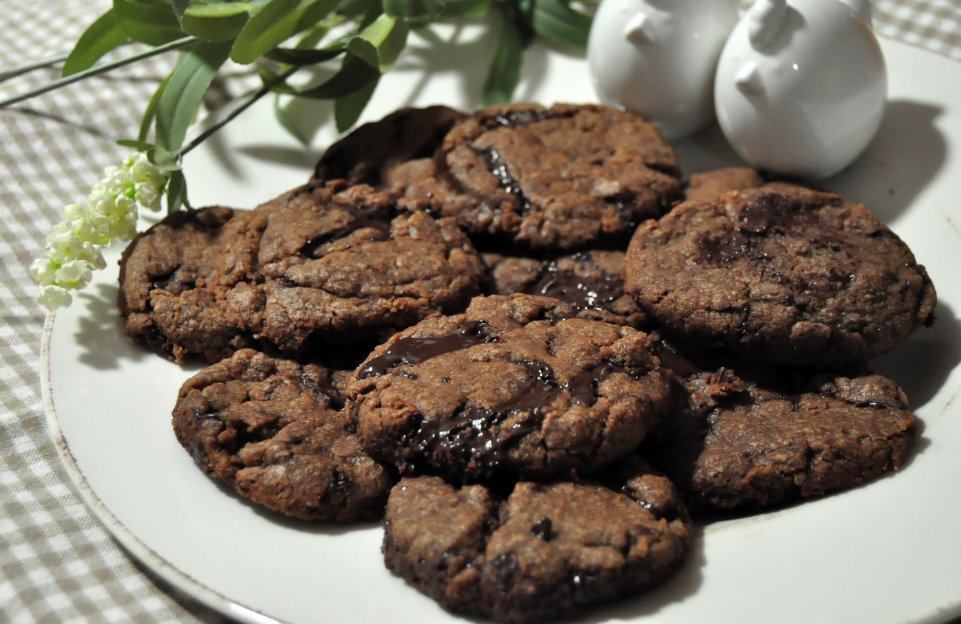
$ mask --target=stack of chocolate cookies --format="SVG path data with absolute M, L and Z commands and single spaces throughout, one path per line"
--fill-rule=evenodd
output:
M 257 504 L 299 519 L 344 522 L 384 518 L 386 567 L 454 612 L 515 623 L 566 616 L 591 603 L 637 593 L 680 568 L 692 538 L 691 513 L 766 507 L 855 485 L 900 467 L 909 452 L 916 422 L 897 384 L 871 372 L 866 362 L 933 320 L 934 287 L 905 244 L 863 206 L 832 194 L 765 180 L 749 169 L 700 173 L 683 183 L 674 151 L 650 124 L 635 115 L 594 105 L 524 105 L 491 108 L 468 115 L 443 107 L 402 110 L 353 132 L 326 151 L 309 183 L 250 210 L 214 207 L 172 215 L 133 241 L 122 257 L 119 302 L 128 335 L 147 348 L 179 362 L 196 357 L 214 363 L 183 384 L 172 416 L 176 435 L 202 469 Z

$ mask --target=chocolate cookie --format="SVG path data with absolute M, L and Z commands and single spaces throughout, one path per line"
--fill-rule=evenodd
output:
M 395 168 L 409 161 L 424 159 L 429 162 L 452 126 L 463 118 L 464 114 L 445 106 L 432 106 L 424 108 L 402 108 L 378 121 L 362 125 L 328 148 L 317 164 L 313 180 L 326 180 L 343 179 L 354 184 L 362 183 L 377 187 L 389 185 Z
M 215 208 L 173 214 L 130 243 L 121 260 L 119 307 L 125 318 L 125 331 L 144 346 L 180 361 L 194 354 L 213 362 L 238 348 L 252 346 L 287 355 L 304 355 L 320 344 L 328 351 L 369 347 L 432 312 L 461 310 L 478 290 L 484 269 L 473 247 L 451 219 L 436 220 L 423 213 L 395 216 L 391 201 L 368 186 L 347 187 L 343 182 L 304 185 L 250 211 Z
M 731 167 L 718 169 L 700 173 L 693 175 L 685 191 L 685 199 L 690 200 L 709 200 L 728 192 L 746 190 L 764 185 L 764 180 L 754 169 L 742 167 Z
M 692 528 L 670 481 L 652 473 L 637 473 L 621 488 L 614 490 L 595 484 L 556 483 L 546 484 L 519 482 L 506 500 L 500 500 L 484 486 L 453 487 L 433 476 L 401 480 L 391 491 L 386 513 L 384 551 L 386 567 L 452 612 L 507 622 L 531 622 L 569 616 L 590 604 L 634 594 L 677 570 L 688 550 Z
M 649 318 L 624 291 L 622 272 L 625 253 L 617 251 L 594 250 L 544 259 L 506 256 L 493 253 L 482 254 L 482 260 L 488 269 L 487 292 L 505 295 L 520 293 L 543 295 L 556 298 L 584 309 L 602 309 L 623 317 L 632 326 L 643 327 L 649 324 Z
M 921 325 L 932 322 L 936 297 L 933 285 L 906 245 L 863 206 L 835 195 L 783 184 L 770 184 L 762 187 L 682 204 L 661 219 L 641 224 L 632 240 L 625 265 L 626 287 L 640 305 L 673 333 L 702 347 L 721 347 L 765 361 L 817 366 L 837 366 L 861 361 L 892 348 Z
M 681 391 L 676 392 L 672 410 L 651 446 L 657 450 L 661 465 L 683 489 L 689 491 L 699 504 L 726 509 L 738 507 L 762 507 L 851 487 L 900 468 L 909 452 L 916 424 L 903 392 L 890 379 L 869 374 L 853 377 L 838 377 L 790 372 L 744 365 L 703 370 L 660 351 L 663 361 L 677 370 Z
M 571 249 L 613 240 L 625 240 L 641 220 L 661 215 L 681 193 L 676 154 L 654 127 L 636 115 L 600 106 L 559 104 L 547 109 L 530 103 L 484 109 L 452 127 L 434 161 L 432 176 L 420 165 L 420 177 L 405 174 L 403 183 L 393 189 L 404 195 L 400 203 L 410 209 L 426 209 L 433 214 L 455 217 L 471 234 L 490 237 L 535 249 Z
M 359 366 L 348 389 L 364 445 L 372 454 L 406 474 L 425 472 L 443 475 L 456 482 L 510 477 L 551 478 L 578 470 L 594 470 L 628 454 L 659 421 L 668 403 L 670 382 L 653 353 L 654 341 L 644 332 L 600 320 L 606 313 L 577 309 L 552 298 L 516 295 L 476 298 L 464 314 L 432 317 L 392 337 Z
M 364 452 L 346 412 L 338 408 L 332 372 L 320 366 L 270 358 L 261 353 L 244 348 L 225 360 L 203 370 L 183 384 L 173 414 L 173 424 L 178 440 L 206 473 L 231 485 L 242 496 L 268 509 L 300 519 L 345 521 L 379 518 L 393 480 L 387 471 Z

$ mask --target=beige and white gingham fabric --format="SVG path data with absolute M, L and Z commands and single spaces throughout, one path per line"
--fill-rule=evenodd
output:
M 218 617 L 172 593 L 130 560 L 85 508 L 68 483 L 46 429 L 39 390 L 39 350 L 44 313 L 33 304 L 34 289 L 26 272 L 31 260 L 40 253 L 45 235 L 59 218 L 63 206 L 84 196 L 106 166 L 118 163 L 124 152 L 113 140 L 135 135 L 143 105 L 172 61 L 169 55 L 42 96 L 0 113 L 0 622 L 171 622 L 216 621 Z M 10 67 L 67 50 L 85 26 L 109 5 L 107 0 L 0 0 L 0 68 Z M 879 33 L 961 60 L 961 0 L 877 0 L 874 23 Z M 0 84 L 0 98 L 55 78 L 55 70 L 42 70 L 21 79 Z

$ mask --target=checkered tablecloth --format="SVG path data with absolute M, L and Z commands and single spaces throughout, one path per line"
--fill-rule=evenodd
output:
M 34 289 L 26 268 L 41 251 L 43 239 L 67 203 L 83 198 L 106 166 L 118 163 L 125 150 L 114 145 L 115 138 L 135 136 L 144 104 L 173 59 L 158 57 L 148 62 L 42 96 L 0 114 L 0 458 L 0 622 L 170 622 L 217 621 L 218 617 L 173 592 L 131 561 L 89 513 L 69 485 L 48 435 L 41 405 L 39 382 L 39 357 L 43 312 L 33 304 Z M 84 29 L 109 3 L 105 0 L 0 0 L 0 68 L 10 67 L 65 51 Z M 879 33 L 961 61 L 961 0 L 876 0 L 874 25 Z M 56 71 L 47 69 L 0 85 L 0 97 L 52 79 Z

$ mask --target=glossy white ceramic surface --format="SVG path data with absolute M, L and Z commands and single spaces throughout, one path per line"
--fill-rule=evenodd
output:
M 873 10 L 871 0 L 839 0 L 847 5 L 867 24 L 873 27 Z
M 853 168 L 823 185 L 867 203 L 911 245 L 939 288 L 938 322 L 875 364 L 905 387 L 925 425 L 913 457 L 901 473 L 861 488 L 786 509 L 713 523 L 698 536 L 690 560 L 675 578 L 651 592 L 587 613 L 580 622 L 737 623 L 746 622 L 880 624 L 935 623 L 961 614 L 961 498 L 955 494 L 961 467 L 961 426 L 956 399 L 961 386 L 961 282 L 956 278 L 961 259 L 961 65 L 903 45 L 884 42 L 891 74 L 891 103 L 876 139 Z M 69 475 L 97 517 L 137 558 L 177 588 L 244 622 L 415 624 L 459 621 L 383 569 L 378 525 L 339 527 L 285 521 L 245 503 L 204 476 L 176 441 L 169 423 L 177 388 L 197 367 L 181 368 L 133 346 L 121 333 L 116 308 L 116 249 L 109 269 L 98 274 L 89 290 L 47 324 L 43 353 L 43 391 L 51 429 Z M 186 159 L 193 203 L 249 206 L 306 180 L 317 152 L 304 149 L 278 129 L 268 101 L 247 113 Z M 480 32 L 440 30 L 431 53 L 421 37 L 381 85 L 364 119 L 375 119 L 401 105 L 441 103 L 468 107 L 484 80 L 488 47 Z M 518 99 L 585 102 L 594 99 L 585 61 L 536 47 L 529 51 Z M 738 162 L 715 128 L 679 145 L 686 173 Z M 328 107 L 311 106 L 293 111 L 306 132 L 323 123 L 314 145 L 326 145 L 331 139 Z M 426 79 L 421 71 L 427 58 L 436 72 Z
M 734 0 L 602 0 L 594 19 L 588 45 L 588 61 L 593 82 L 600 100 L 644 115 L 654 122 L 668 138 L 680 138 L 691 134 L 714 119 L 713 94 L 714 72 L 720 52 L 728 35 L 738 19 Z
M 718 62 L 714 93 L 718 122 L 735 151 L 750 164 L 769 171 L 809 178 L 829 177 L 853 162 L 871 141 L 883 117 L 888 85 L 884 57 L 871 28 L 845 4 L 836 0 L 757 0 L 732 31 Z

